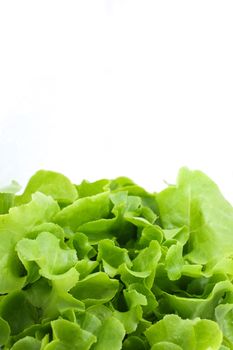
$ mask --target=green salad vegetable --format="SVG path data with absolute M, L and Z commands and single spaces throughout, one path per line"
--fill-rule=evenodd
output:
M 84 181 L 79 185 L 72 184 L 68 178 L 58 173 L 41 170 L 31 177 L 23 193 L 18 195 L 19 185 L 15 182 L 0 191 L 0 348 L 6 350 L 147 350 L 233 350 L 233 208 L 223 197 L 215 183 L 201 172 L 182 168 L 179 173 L 176 185 L 170 185 L 160 193 L 149 193 L 126 177 L 120 177 L 113 180 L 104 179 L 94 182 Z

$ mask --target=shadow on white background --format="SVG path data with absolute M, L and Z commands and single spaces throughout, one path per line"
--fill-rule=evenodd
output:
M 53 169 L 64 173 L 77 183 L 84 178 L 91 180 L 122 175 L 129 176 L 150 190 L 158 190 L 163 187 L 163 179 L 173 183 L 179 167 L 185 165 L 205 171 L 217 182 L 228 199 L 233 202 L 232 122 L 233 112 L 233 23 L 232 19 L 233 5 L 231 1 L 167 1 L 163 2 L 130 0 L 120 1 L 36 1 L 18 1 L 0 2 L 0 140 L 1 182 L 5 183 L 14 178 L 24 185 L 33 172 L 40 168 Z

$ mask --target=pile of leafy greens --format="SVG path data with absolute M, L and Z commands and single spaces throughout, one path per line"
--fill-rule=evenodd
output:
M 147 350 L 228 350 L 233 348 L 233 208 L 222 196 L 217 187 L 204 173 L 181 168 L 176 185 L 169 186 L 160 193 L 149 193 L 127 178 L 121 177 L 113 180 L 85 181 L 75 186 L 63 175 L 50 171 L 39 171 L 31 177 L 23 194 L 17 196 L 18 186 L 15 181 L 7 188 L 2 189 L 0 195 L 0 344 L 2 349 L 23 350 Z

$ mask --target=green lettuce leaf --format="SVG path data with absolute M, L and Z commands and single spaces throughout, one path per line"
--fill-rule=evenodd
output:
M 103 322 L 100 330 L 98 334 L 98 338 L 97 343 L 93 345 L 93 350 L 106 350 L 110 349 L 115 350 L 120 350 L 122 347 L 122 342 L 125 335 L 125 331 L 123 326 L 122 324 L 117 318 L 113 317 L 110 317 L 103 321 Z
M 41 342 L 33 337 L 27 336 L 26 337 L 19 340 L 15 343 L 11 349 L 14 350 L 40 350 L 41 348 Z
M 77 230 L 82 224 L 102 218 L 104 218 L 108 216 L 110 212 L 110 204 L 109 195 L 107 191 L 106 193 L 96 194 L 98 195 L 78 199 L 57 214 L 54 221 L 61 226 L 69 229 L 73 231 L 73 232 Z
M 71 293 L 75 298 L 84 302 L 86 306 L 101 304 L 105 303 L 113 299 L 118 290 L 119 286 L 119 282 L 115 279 L 110 279 L 106 273 L 102 272 L 97 272 L 91 274 L 78 282 L 74 288 L 72 288 Z
M 51 322 L 53 333 L 53 341 L 46 345 L 44 349 L 47 350 L 55 350 L 60 349 L 69 350 L 73 349 L 74 350 L 86 350 L 90 349 L 92 345 L 96 342 L 96 337 L 92 334 L 82 329 L 79 325 L 68 321 L 63 319 L 59 319 Z
M 10 330 L 11 332 L 8 322 L 6 322 L 1 316 L 0 318 L 0 346 L 3 345 L 5 345 L 8 341 L 10 334 Z
M 35 240 L 25 238 L 19 241 L 16 246 L 16 250 L 22 262 L 27 261 L 35 261 L 40 269 L 39 271 L 40 275 L 49 279 L 53 280 L 54 276 L 58 276 L 63 274 L 73 267 L 77 261 L 76 251 L 72 249 L 65 249 L 61 248 L 59 239 L 51 233 L 47 232 L 41 232 Z
M 189 227 L 190 236 L 185 248 L 185 258 L 196 264 L 214 265 L 224 257 L 232 255 L 233 245 L 233 208 L 223 197 L 215 183 L 205 175 L 199 171 L 191 171 L 186 168 L 180 170 L 176 186 L 170 186 L 156 196 L 160 213 L 160 217 L 162 224 L 165 229 L 173 229 L 185 226 Z
M 19 207 L 11 208 L 9 214 L 1 215 L 0 218 L 0 238 L 1 242 L 0 249 L 0 293 L 7 293 L 23 287 L 26 280 L 26 275 L 23 267 L 15 251 L 15 246 L 19 240 L 25 236 L 37 225 L 41 223 L 50 221 L 59 210 L 57 203 L 50 197 L 48 197 L 40 193 L 35 193 L 32 198 L 32 201 L 25 205 Z
M 41 192 L 47 195 L 52 196 L 54 200 L 55 200 L 60 204 L 64 204 L 66 205 L 71 203 L 78 197 L 77 191 L 75 187 L 68 178 L 61 174 L 51 171 L 40 170 L 33 175 L 30 179 L 22 195 L 17 197 L 16 200 L 17 205 L 21 205 L 30 201 L 33 193 L 37 192 Z
M 193 350 L 206 350 L 210 349 L 214 350 L 218 350 L 221 344 L 222 340 L 222 334 L 218 326 L 215 322 L 208 320 L 202 319 L 187 320 L 189 319 L 183 320 L 176 315 L 166 315 L 162 320 L 153 325 L 144 332 L 151 346 L 156 345 L 155 349 L 160 347 L 165 349 L 166 344 L 168 349 L 179 349 L 179 348 L 184 350 L 188 349 Z

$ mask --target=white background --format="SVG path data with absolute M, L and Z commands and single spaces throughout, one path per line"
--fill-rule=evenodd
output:
M 150 190 L 163 189 L 163 179 L 174 183 L 179 167 L 184 165 L 207 172 L 218 184 L 227 198 L 233 203 L 233 163 L 232 159 L 233 143 L 232 127 L 233 107 L 233 1 L 200 0 L 190 1 L 85 0 L 56 0 L 24 1 L 0 0 L 0 173 L 1 183 L 8 183 L 13 177 L 24 185 L 32 173 L 41 168 L 56 170 L 64 173 L 76 182 L 86 179 L 93 180 L 103 177 L 128 176 Z

